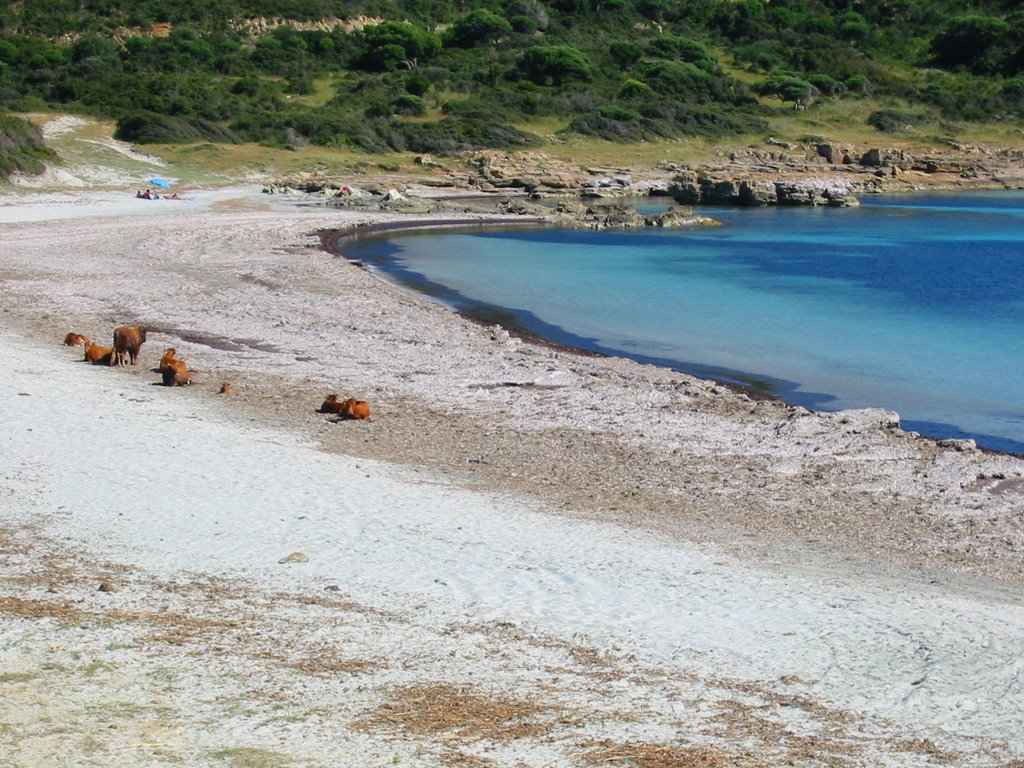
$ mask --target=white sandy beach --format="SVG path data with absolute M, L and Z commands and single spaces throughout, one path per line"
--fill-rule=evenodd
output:
M 815 415 L 655 368 L 531 344 L 474 324 L 322 251 L 317 233 L 387 216 L 281 205 L 249 187 L 195 192 L 193 204 L 126 200 L 109 193 L 11 194 L 0 199 L 0 345 L 8 372 L 0 396 L 4 428 L 0 458 L 0 765 L 78 765 L 747 766 L 1024 765 L 1023 460 L 903 434 L 883 410 Z M 114 325 L 138 322 L 152 328 L 138 367 L 123 370 L 89 366 L 60 341 L 72 329 L 106 343 Z M 357 395 L 374 406 L 373 421 L 335 424 L 313 410 L 328 392 Z M 197 372 L 189 389 L 164 388 L 152 369 L 169 345 Z M 232 381 L 238 395 L 217 396 L 221 381 Z

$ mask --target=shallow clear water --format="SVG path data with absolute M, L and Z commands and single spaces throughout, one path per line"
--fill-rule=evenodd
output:
M 970 436 L 989 447 L 1024 453 L 1024 194 L 1014 193 L 869 197 L 856 209 L 702 209 L 726 225 L 715 228 L 605 232 L 553 229 L 520 229 L 405 233 L 347 243 L 344 251 L 468 313 L 496 318 L 555 341 L 659 363 L 704 376 L 736 381 L 776 394 L 787 401 L 825 410 L 879 406 L 900 411 L 905 427 L 941 437 Z

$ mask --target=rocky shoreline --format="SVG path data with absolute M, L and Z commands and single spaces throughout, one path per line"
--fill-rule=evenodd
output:
M 663 216 L 642 215 L 621 206 L 609 208 L 600 201 L 642 197 L 662 197 L 681 206 L 722 205 L 753 206 L 857 206 L 859 196 L 881 193 L 973 189 L 1024 189 L 1024 150 L 1006 148 L 994 149 L 963 145 L 917 149 L 880 145 L 861 147 L 828 143 L 790 144 L 769 139 L 764 147 L 722 150 L 716 160 L 694 165 L 666 162 L 650 167 L 584 167 L 565 162 L 543 153 L 480 151 L 441 161 L 425 155 L 415 158 L 423 173 L 362 179 L 356 187 L 351 179 L 319 174 L 301 174 L 277 180 L 263 187 L 268 194 L 303 194 L 321 198 L 337 206 L 400 212 L 434 213 L 456 209 L 545 216 L 561 224 L 594 227 L 647 226 L 684 226 L 714 222 L 683 207 Z M 556 207 L 535 204 L 548 197 L 569 200 Z

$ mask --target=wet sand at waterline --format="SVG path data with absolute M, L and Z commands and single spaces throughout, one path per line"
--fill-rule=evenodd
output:
M 845 765 L 1000 764 L 1024 756 L 1020 671 L 1024 618 L 1020 601 L 1024 459 L 921 439 L 895 428 L 895 415 L 879 410 L 817 414 L 654 367 L 534 344 L 468 321 L 323 250 L 320 232 L 384 220 L 390 215 L 272 205 L 241 189 L 196 195 L 196 204 L 156 210 L 153 201 L 100 202 L 85 192 L 57 202 L 6 199 L 0 255 L 0 337 L 10 377 L 0 397 L 4 418 L 0 672 L 6 680 L 0 757 L 15 765 L 43 765 L 62 755 L 114 765 L 266 758 L 312 764 L 612 765 L 630 758 L 643 765 Z M 60 341 L 72 329 L 106 344 L 114 325 L 138 323 L 151 328 L 138 367 L 90 367 Z M 328 392 L 370 401 L 371 421 L 335 423 L 315 410 Z M 190 364 L 195 384 L 183 389 L 161 387 L 154 368 L 168 345 Z M 216 395 L 225 380 L 237 394 Z

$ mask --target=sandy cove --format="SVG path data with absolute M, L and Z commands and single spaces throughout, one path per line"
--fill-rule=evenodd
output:
M 904 434 L 884 410 L 815 414 L 653 367 L 528 343 L 472 323 L 322 250 L 323 231 L 388 219 L 387 214 L 288 207 L 243 190 L 220 190 L 172 208 L 82 193 L 34 207 L 30 196 L 3 201 L 1 345 L 12 383 L 0 398 L 4 412 L 3 621 L 0 755 L 15 765 L 52 765 L 60 754 L 115 765 L 275 760 L 304 764 L 609 765 L 630 757 L 644 765 L 994 765 L 1024 759 L 1024 693 L 1020 679 L 1024 614 L 1020 601 L 1024 460 Z M 101 339 L 125 321 L 153 329 L 135 370 L 88 367 L 59 342 L 70 329 Z M 313 411 L 327 392 L 356 395 L 374 406 L 372 422 L 335 424 Z M 175 346 L 196 374 L 188 390 L 162 388 L 152 370 L 165 346 Z M 224 380 L 238 391 L 231 399 L 215 395 Z

